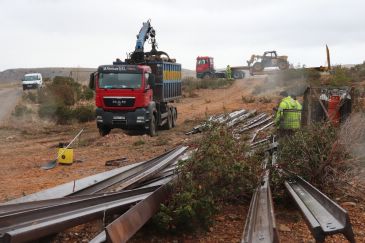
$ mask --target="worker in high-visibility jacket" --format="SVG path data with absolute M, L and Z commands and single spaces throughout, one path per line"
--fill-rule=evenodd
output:
M 281 128 L 279 129 L 284 129 L 291 130 L 300 128 L 301 122 L 301 113 L 302 107 L 300 103 L 296 100 L 294 100 L 291 96 L 290 97 L 286 91 L 284 91 L 279 94 L 284 97 L 280 102 L 278 107 L 277 110 L 274 121 L 277 127 Z
M 232 78 L 232 71 L 230 65 L 227 65 L 226 70 L 226 79 L 231 80 Z

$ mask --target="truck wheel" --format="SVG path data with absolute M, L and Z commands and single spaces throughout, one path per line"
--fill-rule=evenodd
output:
M 233 78 L 236 79 L 243 79 L 245 75 L 244 72 L 240 71 L 235 71 L 237 72 L 233 72 Z
M 209 73 L 205 73 L 203 77 L 203 79 L 208 79 L 212 78 L 212 75 Z
M 150 120 L 149 127 L 149 131 L 148 131 L 150 136 L 152 137 L 156 136 L 157 132 L 156 134 L 156 124 L 155 117 L 153 114 Z
M 258 62 L 254 63 L 253 67 L 253 71 L 259 72 L 263 70 L 264 68 L 261 62 Z
M 278 63 L 278 66 L 280 70 L 285 70 L 289 68 L 289 66 L 288 62 L 284 61 L 282 61 Z
M 109 134 L 111 130 L 111 128 L 109 127 L 104 126 L 100 126 L 99 129 L 99 133 L 101 136 L 105 136 Z
M 170 130 L 173 126 L 172 124 L 173 122 L 173 118 L 171 108 L 168 108 L 168 112 L 167 121 L 164 127 L 166 130 Z
M 175 127 L 176 125 L 177 115 L 177 111 L 175 107 L 173 108 L 172 109 L 172 127 Z

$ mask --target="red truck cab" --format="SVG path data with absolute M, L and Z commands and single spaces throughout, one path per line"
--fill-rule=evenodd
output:
M 116 62 L 111 65 L 105 65 L 99 66 L 97 71 L 90 76 L 90 88 L 95 89 L 96 118 L 98 130 L 102 136 L 107 134 L 114 128 L 146 130 L 153 137 L 156 133 L 156 128 L 163 126 L 168 129 L 172 128 L 175 125 L 177 117 L 177 109 L 169 103 L 181 97 L 181 65 L 176 63 L 156 61 L 152 61 L 145 65 L 133 65 L 122 62 Z
M 214 67 L 214 60 L 212 57 L 206 56 L 198 56 L 196 60 L 196 72 L 197 78 L 209 78 L 214 77 L 215 70 Z

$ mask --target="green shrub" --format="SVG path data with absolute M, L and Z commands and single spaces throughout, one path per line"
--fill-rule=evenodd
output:
M 23 100 L 28 100 L 34 103 L 38 102 L 37 101 L 37 97 L 36 93 L 30 91 L 30 92 L 23 93 L 23 97 L 22 95 Z
M 73 119 L 74 115 L 74 111 L 69 107 L 62 104 L 60 105 L 58 105 L 55 115 L 56 115 L 56 120 L 58 124 L 66 124 L 70 123 Z
M 89 100 L 93 99 L 94 95 L 93 89 L 92 91 L 89 87 L 85 86 L 83 86 L 82 89 L 81 97 L 80 98 L 84 100 Z
M 232 203 L 250 200 L 252 193 L 258 182 L 258 176 L 260 173 L 260 163 L 254 162 L 244 157 L 246 150 L 245 145 L 239 143 L 233 138 L 232 133 L 224 126 L 219 126 L 212 123 L 212 128 L 205 133 L 198 145 L 198 150 L 193 154 L 191 159 L 183 162 L 179 165 L 181 171 L 181 175 L 174 189 L 174 193 L 168 203 L 162 206 L 159 213 L 153 219 L 154 224 L 159 230 L 180 233 L 201 229 L 206 229 L 211 225 L 213 217 L 221 206 L 225 203 Z
M 51 102 L 47 103 L 44 103 L 40 105 L 38 112 L 39 116 L 44 119 L 49 119 L 55 121 L 59 124 L 67 124 L 71 122 L 73 118 L 73 110 L 69 107 L 61 103 Z
M 71 106 L 75 104 L 77 100 L 76 97 L 76 95 L 74 91 L 71 86 L 60 84 L 54 84 L 48 87 L 53 96 L 57 101 L 58 103 L 62 103 L 67 106 Z
M 319 189 L 329 193 L 333 192 L 334 184 L 341 180 L 333 171 L 342 172 L 348 170 L 348 165 L 343 162 L 350 157 L 344 146 L 339 143 L 338 128 L 332 126 L 328 123 L 326 124 L 316 124 L 305 128 L 295 133 L 294 135 L 285 137 L 280 142 L 280 148 L 278 156 L 278 162 L 281 168 L 283 168 L 293 172 L 303 177 Z
M 26 106 L 22 104 L 17 104 L 19 105 L 16 105 L 14 110 L 12 114 L 13 115 L 17 117 L 19 117 L 32 113 L 32 110 L 30 109 Z
M 337 86 L 344 86 L 349 85 L 352 79 L 350 73 L 349 74 L 349 69 L 340 67 L 336 67 L 332 70 L 334 70 L 334 72 L 331 76 L 329 82 L 330 85 Z
M 39 107 L 38 114 L 40 118 L 54 119 L 55 118 L 56 110 L 58 109 L 58 105 L 54 102 L 49 102 L 47 103 L 42 103 Z
M 79 106 L 75 109 L 73 113 L 74 113 L 74 117 L 80 122 L 86 122 L 91 121 L 95 119 L 95 109 L 93 105 L 82 105 L 84 106 Z
M 188 93 L 192 93 L 193 90 L 200 89 L 215 89 L 227 87 L 233 84 L 234 80 L 211 78 L 213 79 L 198 79 L 191 77 L 187 77 L 182 80 L 182 87 L 183 91 Z

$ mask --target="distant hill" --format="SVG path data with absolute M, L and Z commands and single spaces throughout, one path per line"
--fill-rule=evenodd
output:
M 52 67 L 48 68 L 24 68 L 10 69 L 0 72 L 0 83 L 7 83 L 20 82 L 23 76 L 27 73 L 41 73 L 44 78 L 49 78 L 51 79 L 56 76 L 70 76 L 79 82 L 85 84 L 88 82 L 90 74 L 96 70 L 95 68 L 74 68 L 60 67 L 62 68 L 57 67 L 53 68 Z M 195 71 L 190 70 L 186 69 L 182 69 L 182 77 L 191 76 L 195 77 Z
M 30 73 L 41 73 L 44 78 L 49 78 L 51 79 L 56 76 L 70 76 L 82 83 L 86 83 L 89 78 L 90 73 L 95 71 L 97 69 L 91 68 L 70 68 L 64 67 L 62 68 L 26 68 L 10 69 L 0 72 L 0 83 L 4 83 L 19 82 L 25 74 Z

